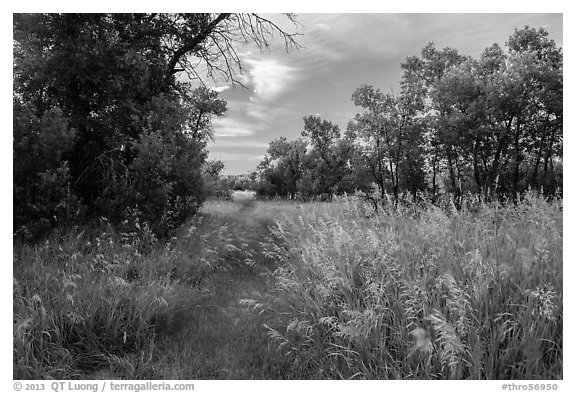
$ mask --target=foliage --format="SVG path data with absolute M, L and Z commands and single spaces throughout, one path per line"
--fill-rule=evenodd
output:
M 211 274 L 224 272 L 229 268 L 230 260 L 229 248 L 233 246 L 226 227 L 204 224 L 202 215 L 195 216 L 177 236 L 166 240 L 158 240 L 138 211 L 130 210 L 120 228 L 116 228 L 103 218 L 97 227 L 52 232 L 43 242 L 16 246 L 13 259 L 14 273 L 13 297 L 14 319 L 14 379 L 91 379 L 95 373 L 103 369 L 111 370 L 124 378 L 157 378 L 156 372 L 150 364 L 157 359 L 159 347 L 171 341 L 198 313 L 197 303 L 212 290 L 206 283 Z
M 422 58 L 410 57 L 403 65 L 404 80 L 415 86 L 427 100 L 428 135 L 433 194 L 439 189 L 437 181 L 443 163 L 446 169 L 444 188 L 459 197 L 466 191 L 482 194 L 485 199 L 495 194 L 513 196 L 526 190 L 543 188 L 547 195 L 555 194 L 559 185 L 555 172 L 561 170 L 562 118 L 562 51 L 544 30 L 527 26 L 514 32 L 507 42 L 508 50 L 507 54 L 496 44 L 486 49 L 478 60 L 461 56 L 454 50 L 439 51 L 430 43 L 422 52 Z
M 340 195 L 346 192 L 353 192 L 355 188 L 354 175 L 351 169 L 351 163 L 354 153 L 353 147 L 349 140 L 340 138 L 340 132 L 338 126 L 314 116 L 304 117 L 304 129 L 301 136 L 310 137 L 310 142 L 300 138 L 290 142 L 284 137 L 270 142 L 267 154 L 257 168 L 260 179 L 257 191 L 260 196 L 277 196 L 281 197 L 309 199 L 316 197 L 325 198 L 330 198 L 333 194 Z
M 60 109 L 47 110 L 41 117 L 35 115 L 29 108 L 14 101 L 14 125 L 13 129 L 14 147 L 13 185 L 14 201 L 14 231 L 25 239 L 30 239 L 36 235 L 49 232 L 55 225 L 72 225 L 82 214 L 83 207 L 81 201 L 72 190 L 71 178 L 69 165 L 64 159 L 73 147 L 75 136 L 75 130 L 70 128 Z
M 374 200 L 372 191 L 375 187 L 379 194 L 376 199 L 384 202 L 386 194 L 391 194 L 396 205 L 402 192 L 410 192 L 415 201 L 420 193 L 430 193 L 434 201 L 444 193 L 454 194 L 458 209 L 464 194 L 471 192 L 486 200 L 508 197 L 517 198 L 518 194 L 530 189 L 538 189 L 551 196 L 561 193 L 562 183 L 563 70 L 562 51 L 544 30 L 527 26 L 511 35 L 507 43 L 507 54 L 496 44 L 484 50 L 479 59 L 461 55 L 453 48 L 438 49 L 430 42 L 418 56 L 411 56 L 401 65 L 403 73 L 398 94 L 386 93 L 373 86 L 362 85 L 353 92 L 352 101 L 361 111 L 350 121 L 343 137 L 338 126 L 313 115 L 305 117 L 302 136 L 307 137 L 308 146 L 282 138 L 271 142 L 268 154 L 258 168 L 260 177 L 259 194 L 292 198 L 297 195 L 305 199 L 329 197 L 333 194 L 350 193 L 359 190 Z
M 13 22 L 14 38 L 14 184 L 15 215 L 14 228 L 36 237 L 62 221 L 55 206 L 70 203 L 65 209 L 67 220 L 83 211 L 90 218 L 105 216 L 117 224 L 122 218 L 126 209 L 138 207 L 157 235 L 165 235 L 198 209 L 204 197 L 201 168 L 207 156 L 206 144 L 213 135 L 210 123 L 212 117 L 224 115 L 226 102 L 218 98 L 218 93 L 204 87 L 195 88 L 194 79 L 220 76 L 233 81 L 241 66 L 235 47 L 238 41 L 254 42 L 263 49 L 274 34 L 282 35 L 288 48 L 297 45 L 293 35 L 285 32 L 272 22 L 256 14 L 15 14 Z

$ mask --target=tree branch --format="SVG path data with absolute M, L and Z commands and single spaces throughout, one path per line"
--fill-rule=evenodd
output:
M 181 58 L 187 54 L 187 53 L 192 51 L 208 37 L 220 22 L 230 17 L 231 13 L 222 13 L 206 26 L 191 40 L 175 51 L 168 64 L 165 76 L 165 81 L 169 84 L 173 75 L 178 72 L 176 66 Z

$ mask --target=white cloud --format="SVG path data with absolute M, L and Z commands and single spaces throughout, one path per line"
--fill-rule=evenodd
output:
M 314 27 L 320 30 L 329 31 L 331 30 L 331 28 L 328 24 L 324 23 L 318 23 L 314 25 Z
M 262 129 L 278 118 L 293 113 L 293 109 L 291 104 L 282 104 L 278 103 L 270 104 L 263 102 L 254 97 L 251 97 L 247 100 L 243 101 L 239 99 L 228 99 L 227 104 L 228 110 L 226 118 L 234 118 L 238 121 L 246 124 L 248 123 L 254 128 L 258 130 Z
M 217 91 L 219 93 L 220 93 L 231 88 L 231 86 L 229 85 L 224 85 L 220 86 L 217 86 L 211 87 L 211 89 Z
M 212 124 L 214 128 L 216 138 L 221 137 L 239 137 L 253 135 L 258 128 L 261 128 L 257 125 L 248 123 L 244 121 L 231 117 L 223 117 L 221 118 L 216 118 L 212 120 Z
M 209 144 L 209 148 L 216 147 L 220 148 L 227 147 L 233 147 L 252 148 L 257 149 L 266 148 L 270 145 L 268 143 L 261 141 L 248 140 L 236 138 L 237 139 L 223 141 L 221 140 L 216 140 Z
M 254 92 L 257 98 L 264 101 L 271 101 L 279 96 L 291 87 L 297 77 L 296 68 L 282 63 L 278 60 L 273 58 L 264 58 L 262 59 L 246 59 L 244 63 L 249 64 L 251 80 L 254 86 Z
M 241 153 L 219 152 L 210 152 L 209 155 L 212 158 L 221 160 L 226 161 L 256 161 L 262 160 L 265 154 L 257 155 L 252 154 L 254 153 Z M 254 166 L 254 167 L 258 164 L 257 163 Z
M 248 75 L 242 74 L 236 74 L 234 77 L 237 81 L 245 85 L 247 85 L 249 84 L 251 79 L 250 78 Z

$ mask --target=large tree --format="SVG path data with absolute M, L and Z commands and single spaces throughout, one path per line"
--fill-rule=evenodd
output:
M 353 122 L 349 126 L 349 132 L 357 137 L 358 142 L 373 179 L 377 185 L 382 199 L 389 190 L 393 195 L 396 203 L 399 198 L 400 190 L 409 189 L 415 197 L 417 192 L 425 189 L 423 162 L 422 136 L 424 128 L 422 120 L 418 115 L 421 111 L 422 103 L 419 95 L 414 93 L 409 85 L 403 85 L 399 95 L 385 94 L 378 89 L 364 84 L 356 90 L 352 96 L 353 103 L 364 110 L 356 115 Z
M 546 169 L 546 152 L 556 157 L 562 156 L 558 149 L 561 145 L 562 131 L 562 54 L 554 42 L 548 39 L 545 30 L 526 27 L 515 32 L 508 41 L 509 50 L 507 54 L 496 44 L 486 49 L 478 60 L 468 59 L 447 72 L 442 80 L 436 84 L 435 102 L 444 114 L 442 118 L 443 129 L 452 131 L 443 142 L 455 153 L 453 157 L 459 178 L 473 178 L 468 173 L 473 173 L 475 188 L 469 184 L 466 188 L 475 192 L 482 192 L 486 198 L 494 189 L 515 196 L 530 186 L 538 188 L 545 184 L 538 181 L 538 173 L 543 157 Z
M 286 33 L 271 21 L 255 14 L 14 14 L 14 193 L 16 210 L 15 227 L 26 225 L 31 213 L 53 222 L 54 209 L 46 207 L 51 204 L 58 205 L 60 196 L 54 194 L 55 200 L 40 207 L 38 198 L 43 182 L 61 175 L 59 183 L 68 184 L 71 192 L 78 197 L 92 214 L 119 216 L 127 205 L 138 203 L 140 208 L 148 204 L 147 195 L 156 195 L 155 202 L 145 209 L 158 216 L 158 200 L 164 198 L 162 210 L 171 211 L 179 201 L 191 197 L 188 212 L 196 209 L 202 198 L 201 166 L 206 156 L 206 139 L 211 136 L 210 117 L 224 114 L 226 104 L 213 92 L 196 86 L 206 78 L 223 78 L 233 83 L 242 66 L 237 50 L 239 44 L 254 43 L 264 50 L 275 35 L 280 35 L 287 47 L 297 45 L 292 34 Z M 140 190 L 151 185 L 142 176 L 153 167 L 157 176 L 157 193 Z M 34 151 L 48 157 L 43 164 L 35 163 Z M 48 139 L 53 142 L 41 147 L 37 145 Z M 186 167 L 186 174 L 176 175 L 179 169 Z
M 437 94 L 437 86 L 443 79 L 448 71 L 466 59 L 456 49 L 447 47 L 439 51 L 432 41 L 427 46 L 422 49 L 420 57 L 416 56 L 407 57 L 405 62 L 401 66 L 403 70 L 403 82 L 409 84 L 414 92 L 419 92 L 421 101 L 427 105 L 426 109 L 428 126 L 425 138 L 427 142 L 428 158 L 428 164 L 431 174 L 431 186 L 433 199 L 438 189 L 438 177 L 442 170 L 442 162 L 446 162 L 450 178 L 451 188 L 458 195 L 461 191 L 458 175 L 456 155 L 451 145 L 446 143 L 454 136 L 452 130 L 446 126 L 446 109 L 438 105 L 438 101 L 433 99 Z

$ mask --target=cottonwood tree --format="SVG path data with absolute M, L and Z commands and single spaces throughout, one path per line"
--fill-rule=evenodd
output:
M 527 185 L 537 186 L 546 186 L 549 193 L 553 192 L 555 186 L 554 159 L 562 157 L 563 95 L 563 64 L 562 51 L 543 28 L 537 29 L 526 26 L 513 34 L 507 42 L 509 60 L 507 69 L 508 81 L 516 82 L 514 98 L 510 97 L 507 104 L 513 108 L 509 112 L 516 112 L 513 139 L 513 169 L 511 190 L 515 195 L 524 190 Z M 540 183 L 536 182 L 542 156 L 544 156 L 543 181 Z M 510 84 L 508 94 L 512 94 L 513 88 Z M 523 165 L 526 173 L 521 173 Z M 522 178 L 527 179 L 521 185 Z M 548 171 L 552 172 L 548 178 Z M 532 169 L 529 162 L 532 161 Z
M 206 77 L 221 78 L 236 84 L 236 75 L 242 71 L 242 63 L 237 51 L 238 46 L 251 43 L 265 50 L 277 35 L 289 49 L 297 46 L 294 34 L 287 33 L 272 21 L 255 14 L 161 14 L 15 14 L 13 19 L 14 41 L 14 199 L 19 213 L 14 224 L 16 229 L 39 216 L 55 225 L 54 210 L 41 208 L 33 214 L 40 185 L 49 172 L 64 176 L 59 183 L 69 184 L 71 193 L 79 197 L 93 216 L 112 215 L 119 220 L 121 210 L 138 200 L 141 207 L 147 203 L 147 192 L 141 192 L 138 185 L 147 182 L 137 177 L 152 165 L 141 160 L 145 151 L 149 160 L 156 160 L 157 186 L 163 189 L 162 176 L 186 168 L 186 175 L 174 184 L 171 176 L 166 179 L 166 189 L 157 193 L 169 201 L 163 205 L 167 212 L 176 207 L 176 201 L 190 197 L 190 203 L 186 211 L 193 212 L 202 200 L 201 166 L 206 156 L 206 139 L 210 137 L 210 117 L 224 113 L 225 106 L 214 93 L 204 89 L 194 91 L 193 79 L 202 82 Z M 33 151 L 41 140 L 49 122 L 50 135 L 63 135 L 50 154 L 55 158 L 45 161 L 52 164 L 42 166 L 26 163 L 24 146 Z M 162 161 L 164 152 L 174 158 Z M 59 205 L 57 192 L 51 204 Z M 169 145 L 180 142 L 180 149 Z M 152 149 L 154 142 L 162 145 Z
M 562 109 L 562 55 L 554 42 L 548 39 L 545 31 L 527 27 L 514 33 L 508 41 L 509 50 L 508 55 L 496 44 L 486 49 L 478 60 L 469 59 L 449 70 L 437 84 L 434 99 L 444 115 L 442 129 L 453 131 L 452 135 L 445 139 L 444 145 L 450 145 L 458 179 L 473 178 L 468 174 L 472 171 L 476 189 L 465 187 L 476 192 L 483 192 L 485 199 L 494 190 L 515 196 L 529 185 L 533 187 L 542 186 L 536 180 L 541 160 L 547 146 L 561 146 Z
M 284 137 L 271 141 L 268 149 L 268 153 L 258 167 L 262 184 L 259 190 L 260 195 L 276 195 L 293 199 L 298 191 L 298 183 L 302 178 L 304 174 L 306 162 L 306 154 L 308 145 L 304 140 L 300 139 L 289 141 Z
M 391 191 L 397 204 L 401 189 L 406 188 L 410 190 L 415 197 L 417 192 L 425 188 L 423 165 L 422 135 L 424 128 L 422 120 L 417 116 L 422 104 L 417 95 L 413 95 L 407 87 L 403 87 L 400 95 L 385 94 L 378 89 L 364 84 L 353 93 L 352 99 L 356 106 L 363 108 L 363 112 L 356 115 L 353 122 L 349 126 L 349 132 L 358 138 L 360 148 L 374 180 L 379 189 L 381 199 L 383 200 L 387 191 Z
M 353 142 L 347 138 L 340 138 L 340 131 L 338 126 L 317 116 L 312 115 L 304 117 L 304 129 L 302 133 L 306 140 L 301 138 L 289 141 L 284 137 L 271 141 L 266 155 L 258 167 L 260 182 L 258 193 L 262 195 L 287 197 L 292 199 L 298 196 L 304 199 L 320 198 L 324 199 L 330 198 L 332 194 L 342 194 L 346 192 L 353 192 L 356 188 L 353 164 L 355 152 Z
M 402 86 L 407 85 L 425 106 L 421 117 L 425 122 L 427 130 L 424 134 L 426 161 L 431 173 L 431 188 L 434 196 L 440 187 L 438 180 L 445 176 L 444 190 L 455 194 L 457 202 L 464 191 L 480 193 L 486 198 L 503 193 L 515 197 L 528 187 L 543 188 L 547 194 L 553 193 L 558 183 L 556 169 L 561 166 L 562 144 L 562 51 L 543 29 L 527 27 L 514 32 L 507 42 L 508 53 L 495 44 L 487 48 L 478 59 L 462 56 L 454 49 L 447 48 L 440 51 L 431 44 L 424 48 L 420 57 L 410 57 L 402 64 L 403 72 Z
M 455 154 L 450 143 L 445 143 L 453 137 L 451 130 L 446 128 L 446 116 L 445 109 L 439 106 L 437 100 L 435 100 L 437 84 L 443 79 L 447 71 L 464 61 L 465 57 L 459 54 L 456 49 L 447 47 L 441 50 L 437 49 L 434 43 L 430 42 L 421 52 L 421 57 L 415 56 L 407 57 L 405 62 L 401 64 L 403 71 L 403 81 L 410 81 L 413 90 L 420 93 L 422 102 L 426 104 L 427 121 L 428 125 L 426 138 L 428 154 L 428 165 L 431 171 L 431 186 L 433 199 L 438 189 L 438 177 L 441 172 L 442 162 L 446 160 L 452 188 L 457 194 L 461 193 L 460 182 L 458 178 L 455 160 Z
M 313 148 L 311 160 L 309 165 L 311 170 L 309 177 L 313 184 L 313 189 L 312 193 L 316 195 L 324 195 L 328 197 L 332 194 L 333 188 L 339 180 L 334 177 L 333 166 L 333 161 L 330 152 L 334 145 L 335 141 L 340 138 L 340 131 L 339 126 L 321 118 L 315 115 L 304 116 L 304 128 L 301 136 L 310 138 L 311 145 Z

